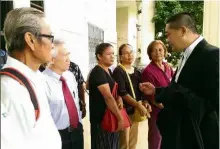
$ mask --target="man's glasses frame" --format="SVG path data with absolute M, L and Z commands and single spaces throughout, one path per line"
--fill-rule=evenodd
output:
M 37 36 L 41 37 L 45 37 L 51 40 L 52 44 L 54 40 L 54 36 L 52 35 L 44 34 L 40 34 Z

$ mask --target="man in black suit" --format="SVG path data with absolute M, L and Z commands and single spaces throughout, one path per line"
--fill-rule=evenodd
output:
M 175 51 L 182 51 L 183 56 L 171 83 L 167 88 L 156 88 L 148 82 L 140 84 L 140 88 L 146 95 L 155 95 L 155 101 L 164 105 L 164 109 L 159 113 L 158 117 L 157 124 L 162 136 L 161 149 L 219 149 L 219 125 L 218 121 L 219 111 L 219 48 L 218 48 L 207 43 L 205 39 L 196 32 L 196 24 L 190 13 L 180 13 L 174 15 L 167 21 L 166 28 L 167 39 L 174 52 Z

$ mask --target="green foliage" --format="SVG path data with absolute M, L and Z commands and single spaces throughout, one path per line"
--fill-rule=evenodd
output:
M 180 57 L 180 53 L 175 52 L 171 52 L 171 50 L 166 41 L 165 30 L 166 20 L 171 16 L 176 13 L 181 12 L 188 12 L 192 14 L 193 14 L 194 17 L 197 24 L 197 29 L 198 33 L 202 34 L 203 22 L 203 6 L 204 2 L 202 1 L 179 1 L 175 0 L 173 1 L 155 1 L 155 14 L 152 20 L 155 24 L 155 39 L 160 40 L 162 40 L 168 48 L 169 53 L 170 53 L 167 58 L 167 61 L 173 65 L 175 67 L 177 64 L 178 60 Z

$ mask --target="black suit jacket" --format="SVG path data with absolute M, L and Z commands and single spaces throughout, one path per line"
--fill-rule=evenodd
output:
M 156 88 L 156 102 L 162 102 L 165 108 L 159 113 L 158 118 L 157 124 L 161 134 L 162 138 L 161 149 L 219 149 L 219 125 L 218 121 L 219 109 L 219 48 L 213 46 L 209 44 L 203 39 L 195 48 L 189 57 L 184 66 L 179 76 L 177 84 L 175 81 L 175 74 L 173 80 L 169 86 L 165 88 Z

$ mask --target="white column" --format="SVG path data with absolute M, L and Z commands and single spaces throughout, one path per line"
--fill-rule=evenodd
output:
M 105 2 L 104 9 L 106 12 L 105 17 L 104 15 L 104 19 L 103 21 L 105 22 L 104 33 L 104 42 L 107 42 L 113 45 L 114 49 L 114 52 L 116 56 L 118 51 L 117 46 L 117 40 L 116 23 L 116 1 L 112 0 L 106 0 Z M 112 67 L 115 67 L 117 64 L 117 59 L 116 57 L 114 63 Z
M 128 7 L 120 7 L 122 8 L 117 8 L 116 24 L 117 34 L 117 50 L 121 44 L 128 43 L 128 20 L 129 16 L 128 11 Z
M 103 16 L 105 24 L 104 31 L 104 42 L 108 42 L 112 44 L 115 48 L 116 50 L 117 48 L 117 40 L 116 23 L 116 1 L 108 0 L 106 0 L 104 7 L 104 8 L 106 11 L 106 12 L 105 16 Z
M 133 48 L 136 52 L 137 40 L 137 31 L 136 27 L 137 19 L 137 9 L 136 5 L 132 4 L 134 5 L 130 5 L 128 9 L 128 42 L 131 46 L 132 45 Z
M 204 7 L 203 24 L 203 35 L 204 37 L 209 43 L 218 47 L 220 47 L 220 1 L 204 1 Z
M 27 7 L 30 7 L 30 0 L 13 0 L 13 8 Z
M 141 51 L 138 50 L 141 49 L 141 29 L 140 31 L 139 27 L 136 27 L 137 32 L 136 45 L 136 50 L 137 48 L 136 55 L 136 60 L 135 62 L 137 67 L 140 65 Z M 141 13 L 139 14 L 137 14 L 137 23 L 136 23 L 138 26 L 141 25 L 141 17 L 142 17 Z M 137 11 L 141 10 L 142 4 L 141 2 L 138 2 L 136 3 L 137 7 Z
M 150 42 L 154 40 L 155 36 L 155 26 L 153 22 L 152 24 L 152 19 L 154 15 L 154 9 L 155 2 L 150 0 L 143 0 L 142 3 L 142 11 L 141 16 L 142 14 L 141 23 L 141 65 L 145 65 L 149 63 L 150 61 L 147 55 L 147 48 Z

